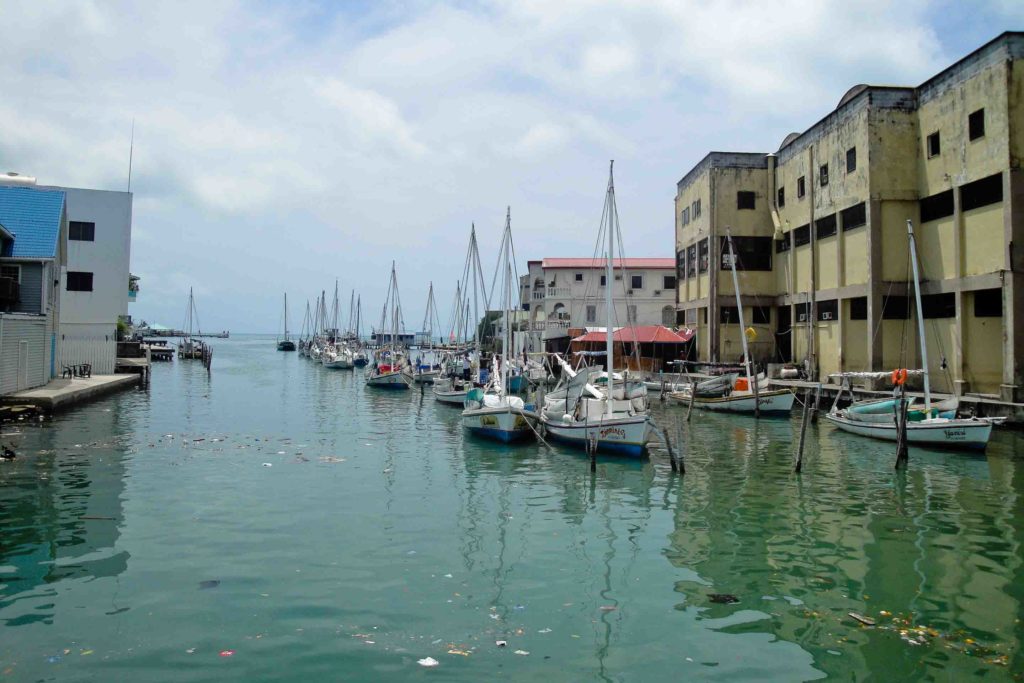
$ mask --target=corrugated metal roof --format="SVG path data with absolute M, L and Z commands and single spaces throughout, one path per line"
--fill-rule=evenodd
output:
M 641 269 L 645 268 L 666 269 L 674 269 L 676 265 L 675 258 L 627 258 L 625 259 L 613 259 L 613 268 Z M 542 268 L 573 268 L 588 269 L 605 267 L 605 260 L 601 258 L 544 258 Z
M 631 343 L 637 341 L 641 343 L 669 343 L 678 344 L 688 342 L 693 336 L 695 331 L 684 328 L 677 332 L 663 326 L 649 325 L 626 327 L 615 329 L 613 333 L 613 343 Z M 588 327 L 588 333 L 570 340 L 573 342 L 593 344 L 606 342 L 606 330 L 591 331 Z
M 57 252 L 57 242 L 60 232 L 61 219 L 65 204 L 65 193 L 61 191 L 36 189 L 31 187 L 12 187 L 0 186 L 0 222 L 14 237 L 12 248 L 4 250 L 3 256 L 18 258 L 47 259 L 56 257 Z

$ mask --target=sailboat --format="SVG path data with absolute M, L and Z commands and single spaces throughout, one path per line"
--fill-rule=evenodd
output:
M 571 378 L 564 391 L 546 397 L 541 419 L 547 434 L 554 439 L 579 448 L 589 448 L 641 458 L 646 452 L 650 425 L 646 401 L 646 389 L 640 384 L 640 392 L 633 394 L 624 372 L 620 383 L 615 383 L 613 338 L 615 317 L 611 290 L 614 285 L 613 262 L 617 238 L 621 239 L 615 198 L 612 161 L 610 168 L 600 232 L 607 232 L 607 252 L 605 256 L 605 307 L 607 372 L 604 388 L 599 388 L 590 380 L 597 377 L 596 368 L 576 373 L 563 361 L 563 369 Z
M 346 343 L 341 337 L 338 329 L 339 311 L 338 284 L 336 280 L 334 296 L 332 305 L 333 313 L 332 326 L 328 337 L 328 341 L 321 355 L 321 362 L 324 367 L 330 369 L 350 369 L 354 368 L 353 356 Z
M 958 418 L 948 415 L 948 406 L 933 403 L 930 388 L 930 382 L 916 243 L 912 221 L 907 220 L 907 229 L 914 282 L 915 303 L 917 315 L 919 348 L 921 353 L 924 396 L 924 411 L 915 419 L 908 419 L 906 426 L 906 439 L 908 444 L 968 450 L 985 450 L 991 435 L 993 421 L 985 418 Z M 863 402 L 855 403 L 844 409 L 838 409 L 839 393 L 829 412 L 825 414 L 827 420 L 844 431 L 887 441 L 896 441 L 898 437 L 897 418 L 903 399 Z M 905 381 L 907 370 L 898 370 L 893 373 L 894 379 Z M 891 420 L 878 416 L 890 414 Z
M 403 371 L 404 355 L 400 346 L 399 337 L 402 315 L 395 266 L 392 262 L 391 277 L 382 315 L 379 337 L 381 345 L 376 353 L 374 362 L 366 381 L 366 386 L 388 389 L 408 389 L 410 385 Z M 384 339 L 388 337 L 388 343 L 384 344 Z M 390 333 L 385 333 L 385 329 L 389 329 Z
M 504 272 L 500 290 L 502 298 L 503 316 L 502 333 L 500 339 L 499 355 L 493 358 L 491 367 L 495 370 L 485 389 L 475 388 L 468 392 L 462 417 L 463 426 L 473 434 L 507 443 L 533 437 L 536 432 L 535 424 L 538 418 L 535 412 L 526 412 L 523 399 L 510 395 L 509 391 L 511 346 L 512 290 L 518 291 L 518 279 L 512 276 L 512 241 L 509 207 L 499 257 L 499 268 Z
M 436 308 L 432 281 L 429 286 L 426 311 L 424 319 L 423 330 L 427 338 L 426 358 L 420 353 L 415 363 L 411 364 L 408 369 L 409 378 L 416 384 L 433 384 L 440 373 L 440 366 L 435 360 L 433 344 L 434 323 L 437 319 Z
M 364 347 L 361 337 L 361 294 L 356 301 L 356 308 L 355 323 L 353 327 L 353 339 L 352 343 L 353 361 L 355 367 L 364 367 L 369 364 L 369 359 Z
M 178 345 L 177 351 L 179 359 L 197 359 L 203 361 L 208 368 L 208 357 L 213 354 L 209 346 L 199 338 L 192 335 L 202 334 L 199 328 L 198 317 L 192 288 L 190 287 L 189 297 L 184 334 Z
M 698 391 L 694 398 L 693 403 L 696 407 L 711 411 L 747 414 L 761 416 L 790 414 L 796 395 L 787 389 L 771 390 L 767 378 L 764 374 L 753 373 L 744 319 L 737 272 L 737 260 L 730 231 L 727 227 L 727 242 L 743 352 L 743 366 L 745 377 L 735 377 L 730 390 L 721 395 L 709 395 L 705 388 L 705 392 Z M 688 387 L 682 391 L 687 401 L 690 388 Z
M 279 339 L 277 342 L 277 351 L 296 351 L 296 344 L 290 339 L 288 329 L 288 319 L 287 296 L 287 292 L 284 295 L 284 310 L 283 314 L 284 330 L 283 339 Z

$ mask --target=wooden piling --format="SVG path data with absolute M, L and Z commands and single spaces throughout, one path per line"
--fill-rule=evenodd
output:
M 897 424 L 897 455 L 895 468 L 906 467 L 909 461 L 907 430 L 908 408 L 908 404 L 905 398 L 905 388 L 900 386 L 900 396 L 897 402 L 898 407 Z
M 802 462 L 805 444 L 808 415 L 810 408 L 810 401 L 809 394 L 805 394 L 802 409 L 802 416 L 800 430 L 799 443 L 794 465 L 794 471 L 799 474 L 802 470 Z

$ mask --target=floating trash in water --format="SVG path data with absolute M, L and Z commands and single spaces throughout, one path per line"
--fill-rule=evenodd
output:
M 524 610 L 526 609 L 524 605 L 518 604 L 513 608 L 516 610 Z
M 271 467 L 273 466 L 272 463 L 263 462 L 263 467 Z
M 186 651 L 186 653 L 190 654 L 194 654 L 196 650 L 196 648 L 192 647 L 194 648 L 188 648 Z
M 452 648 L 447 651 L 448 654 L 457 655 L 466 657 L 470 656 L 470 652 L 463 650 Z
M 449 573 L 444 575 L 444 578 L 453 578 L 453 575 Z
M 426 657 L 417 661 L 418 664 L 425 667 L 435 667 L 439 665 L 439 661 L 431 657 Z
M 496 640 L 495 643 L 497 647 L 507 647 L 507 641 L 503 640 Z
M 708 597 L 711 602 L 721 604 L 731 604 L 738 603 L 739 599 L 735 595 L 727 594 L 709 594 Z
M 219 656 L 222 657 L 230 657 L 234 655 L 236 651 L 234 650 L 223 650 L 219 652 Z
M 339 463 L 346 462 L 346 459 L 342 457 L 330 456 L 321 456 L 319 459 L 320 462 L 329 463 Z
M 215 588 L 219 586 L 221 582 L 220 580 L 205 580 L 199 582 L 199 589 L 210 589 Z
M 848 615 L 855 620 L 867 626 L 875 626 L 876 623 L 874 619 L 854 612 L 849 612 Z
M 607 606 L 603 606 L 599 607 L 600 611 L 609 612 L 618 610 L 616 606 L 605 605 Z
M 86 656 L 90 655 L 94 653 L 94 650 L 90 649 L 86 650 L 81 651 L 80 655 L 82 656 Z
M 548 628 L 545 628 L 540 630 L 539 629 L 538 633 L 544 634 L 552 632 L 552 629 Z
M 527 656 L 530 654 L 529 651 L 521 650 L 515 650 L 514 654 L 523 656 Z

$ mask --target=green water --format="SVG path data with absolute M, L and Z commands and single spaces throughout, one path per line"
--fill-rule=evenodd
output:
M 656 420 L 684 438 L 687 473 L 673 476 L 662 453 L 646 461 L 601 460 L 595 475 L 581 454 L 533 445 L 506 448 L 464 436 L 456 411 L 417 391 L 388 393 L 364 388 L 360 371 L 327 371 L 294 354 L 277 353 L 271 339 L 215 340 L 214 369 L 209 378 L 198 362 L 157 365 L 150 390 L 118 395 L 62 415 L 42 426 L 22 427 L 18 460 L 0 466 L 0 681 L 507 680 L 553 681 L 798 680 L 1012 679 L 1024 666 L 1019 649 L 1024 578 L 1021 436 L 998 431 L 985 457 L 912 449 L 909 472 L 893 473 L 893 447 L 814 425 L 803 475 L 790 472 L 798 421 L 702 416 L 679 426 L 680 408 L 655 406 Z M 903 636 L 883 610 L 932 630 Z M 871 616 L 879 625 L 868 629 L 847 616 L 850 611 Z M 732 593 L 740 602 L 715 605 L 708 595 Z M 441 663 L 430 670 L 416 663 L 427 656 Z

